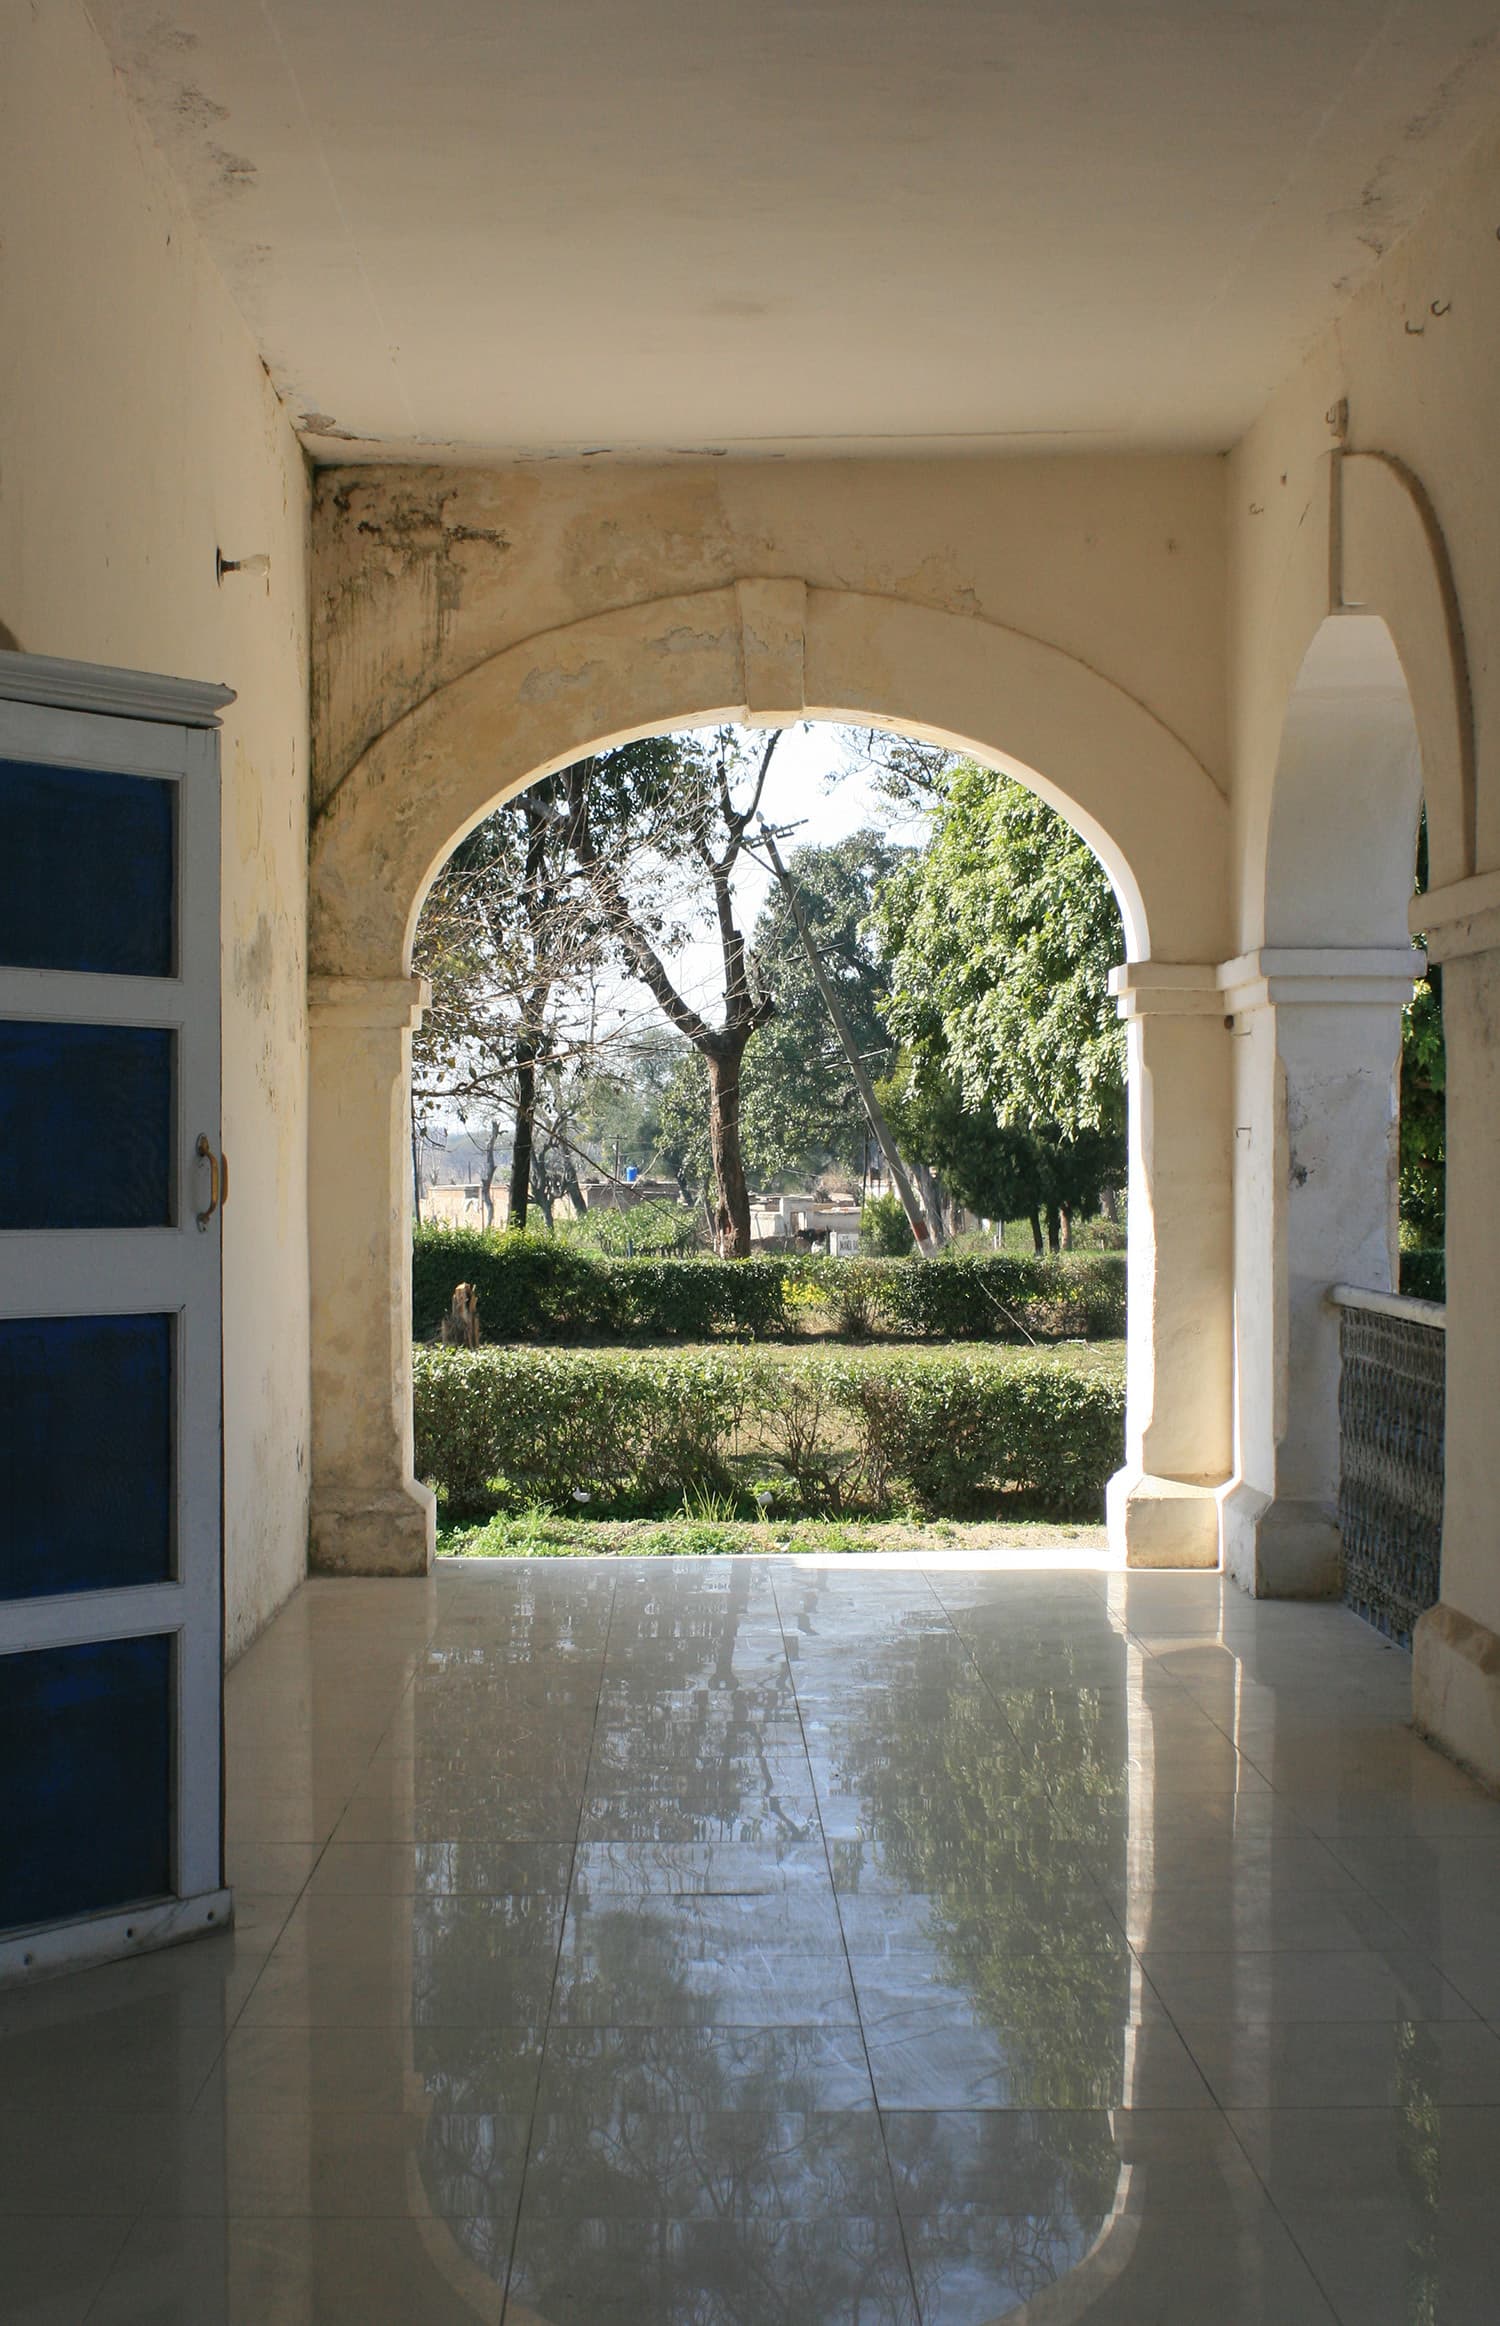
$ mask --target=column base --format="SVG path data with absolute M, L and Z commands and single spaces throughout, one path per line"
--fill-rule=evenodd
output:
M 1132 1568 L 1217 1569 L 1219 1562 L 1218 1488 L 1211 1484 L 1164 1477 L 1126 1468 L 1116 1472 L 1108 1483 L 1106 1499 L 1110 1546 Z
M 1500 1786 L 1500 1635 L 1442 1601 L 1419 1616 L 1413 1635 L 1413 1715 L 1416 1728 L 1440 1749 L 1491 1786 Z
M 1220 1491 L 1220 1514 L 1225 1572 L 1243 1589 L 1257 1598 L 1292 1599 L 1327 1599 L 1337 1597 L 1342 1589 L 1342 1541 L 1336 1521 L 1322 1504 L 1270 1496 L 1240 1479 Z
M 420 1576 L 430 1571 L 435 1555 L 436 1499 L 429 1489 L 415 1482 L 391 1493 L 314 1496 L 309 1540 L 309 1573 L 329 1575 Z

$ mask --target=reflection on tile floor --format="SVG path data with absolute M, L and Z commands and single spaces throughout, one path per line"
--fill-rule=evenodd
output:
M 931 1560 L 548 1562 L 444 1570 L 427 1582 L 310 1583 L 229 1679 L 229 1814 L 237 1929 L 191 1947 L 0 1999 L 0 2321 L 97 2326 L 872 2326 L 1042 2326 L 1462 2326 L 1496 2317 L 1493 2213 L 1500 2140 L 1500 1809 L 1409 1733 L 1409 1663 L 1338 1608 L 1254 1604 L 1209 1577 L 978 1566 Z

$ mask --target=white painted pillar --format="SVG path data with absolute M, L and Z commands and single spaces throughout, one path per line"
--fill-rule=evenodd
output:
M 1228 1038 L 1213 966 L 1136 963 L 1114 973 L 1113 987 L 1128 1027 L 1130 1112 L 1127 1437 L 1125 1465 L 1110 1482 L 1107 1499 L 1111 1541 L 1132 1566 L 1215 1567 L 1220 1557 L 1217 1494 L 1231 1471 L 1233 1273 Z
M 1265 949 L 1224 964 L 1219 975 L 1232 1032 L 1235 1208 L 1236 1459 L 1234 1475 L 1221 1500 L 1226 1571 L 1257 1597 L 1335 1596 L 1341 1584 L 1341 1548 L 1337 1524 L 1339 1331 L 1326 1295 L 1336 1282 L 1387 1292 L 1397 1283 L 1399 1077 L 1402 1011 L 1424 958 L 1406 947 Z
M 1418 1726 L 1492 1784 L 1500 1783 L 1500 873 L 1489 872 L 1418 900 L 1430 959 L 1443 963 L 1443 1010 L 1447 1063 L 1447 1298 L 1444 1512 L 1440 1602 L 1419 1619 L 1414 1636 L 1414 1714 Z
M 428 999 L 425 979 L 314 978 L 310 982 L 310 1128 L 309 1143 L 313 1457 L 310 1567 L 316 1572 L 379 1575 L 426 1573 L 434 1556 L 435 1498 L 414 1479 L 412 1438 L 409 1075 L 411 1033 Z

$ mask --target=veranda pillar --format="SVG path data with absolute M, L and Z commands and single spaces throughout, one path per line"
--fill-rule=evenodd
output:
M 312 1508 L 309 1565 L 316 1572 L 373 1575 L 424 1574 L 432 1562 L 435 1542 L 435 1499 L 413 1477 L 410 1334 L 409 1077 L 411 1033 L 428 999 L 424 979 L 313 978 L 310 985 L 310 1232 L 312 1360 Z
M 1397 1283 L 1399 1077 L 1402 1011 L 1424 959 L 1406 947 L 1266 949 L 1225 964 L 1219 973 L 1231 1034 L 1235 1175 L 1236 1471 L 1223 1500 L 1224 1557 L 1227 1571 L 1253 1595 L 1275 1597 L 1331 1597 L 1340 1589 L 1339 1482 L 1339 1325 L 1327 1294 L 1336 1283 L 1384 1293 Z
M 1128 1027 L 1130 1117 L 1126 1464 L 1109 1483 L 1108 1508 L 1111 1540 L 1133 1566 L 1214 1567 L 1220 1557 L 1217 1494 L 1231 1470 L 1232 1278 L 1229 1044 L 1213 966 L 1139 963 L 1116 972 L 1112 983 Z
M 1420 1618 L 1414 1634 L 1414 1713 L 1418 1726 L 1493 1784 L 1500 1783 L 1500 876 L 1492 872 L 1420 900 L 1430 958 L 1443 963 L 1443 1012 L 1447 1059 L 1447 1283 L 1445 1484 L 1440 1603 Z

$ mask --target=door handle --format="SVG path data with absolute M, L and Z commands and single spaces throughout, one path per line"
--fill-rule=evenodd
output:
M 198 1134 L 195 1149 L 196 1156 L 207 1163 L 210 1177 L 209 1201 L 205 1209 L 195 1214 L 196 1224 L 200 1233 L 206 1232 L 210 1220 L 216 1210 L 220 1209 L 227 1192 L 227 1170 L 222 1177 L 220 1161 L 206 1132 Z

